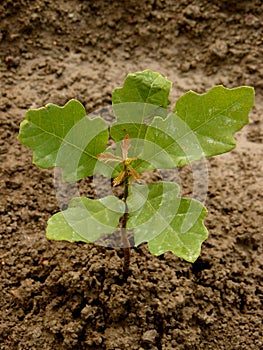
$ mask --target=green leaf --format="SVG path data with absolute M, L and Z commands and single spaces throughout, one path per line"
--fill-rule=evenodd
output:
M 111 127 L 111 137 L 116 141 L 123 140 L 127 133 L 132 138 L 143 138 L 145 133 L 146 127 L 144 123 L 150 120 L 155 116 L 165 117 L 167 113 L 166 107 L 171 103 L 168 99 L 172 83 L 160 74 L 146 69 L 145 71 L 129 74 L 126 79 L 122 88 L 118 88 L 114 90 L 112 96 L 113 110 L 117 120 Z
M 48 221 L 46 233 L 47 238 L 53 240 L 64 240 L 72 242 L 77 241 L 90 242 L 94 242 L 104 234 L 109 234 L 114 233 L 119 223 L 120 218 L 122 217 L 125 211 L 125 206 L 123 202 L 114 196 L 108 196 L 98 200 L 94 200 L 84 197 L 74 198 L 70 201 L 68 209 L 62 212 L 60 212 L 52 216 Z
M 49 104 L 42 108 L 35 110 L 29 110 L 26 114 L 24 121 L 21 123 L 20 132 L 18 137 L 21 143 L 33 150 L 33 162 L 42 168 L 61 167 L 63 171 L 63 178 L 67 181 L 75 181 L 87 176 L 93 175 L 98 155 L 105 150 L 108 139 L 108 132 L 106 122 L 100 118 L 91 119 L 87 118 L 85 109 L 81 103 L 75 100 L 70 100 L 64 107 L 60 107 L 53 104 Z
M 126 77 L 124 84 L 122 88 L 116 88 L 113 92 L 112 96 L 112 100 L 113 104 L 117 104 L 131 102 L 139 102 L 159 106 L 165 108 L 171 103 L 168 99 L 172 83 L 165 78 L 161 74 L 148 70 L 131 74 Z
M 188 164 L 192 161 L 216 155 L 227 152 L 233 149 L 236 145 L 233 135 L 248 123 L 248 114 L 254 103 L 254 92 L 253 88 L 247 87 L 241 87 L 233 89 L 227 89 L 221 86 L 218 86 L 213 88 L 205 94 L 200 95 L 191 91 L 184 95 L 177 101 L 174 112 L 169 114 L 165 118 L 161 116 L 156 116 L 151 120 L 149 124 L 144 123 L 140 125 L 136 123 L 132 124 L 132 119 L 129 123 L 125 122 L 121 124 L 116 123 L 110 131 L 113 138 L 118 139 L 125 133 L 129 133 L 131 141 L 130 155 L 146 162 L 146 168 L 172 168 Z M 135 108 L 131 105 L 131 109 Z
M 134 230 L 134 237 L 136 246 L 144 242 L 148 242 L 148 247 L 152 254 L 159 255 L 167 251 L 171 251 L 176 255 L 190 262 L 194 262 L 200 254 L 201 246 L 204 240 L 208 237 L 208 233 L 203 221 L 207 213 L 205 208 L 199 201 L 189 198 L 178 198 L 179 188 L 178 184 L 167 182 L 161 182 L 144 185 L 133 184 L 130 188 L 129 195 L 127 201 L 129 216 L 127 224 L 127 229 Z
M 204 94 L 198 94 L 192 91 L 188 92 L 177 101 L 174 111 L 186 124 L 188 127 L 196 136 L 205 156 L 212 156 L 227 152 L 233 149 L 236 145 L 233 134 L 239 130 L 248 123 L 248 114 L 254 103 L 254 88 L 244 86 L 232 89 L 228 89 L 222 86 L 216 86 Z
M 154 116 L 159 116 L 160 118 L 164 118 L 168 115 L 167 107 L 170 103 L 169 99 L 169 95 L 172 83 L 160 74 L 147 69 L 145 71 L 129 74 L 126 79 L 122 88 L 115 89 L 112 96 L 113 106 L 113 110 L 117 120 L 112 125 L 110 131 L 111 137 L 117 142 L 122 141 L 128 133 L 131 140 L 132 145 L 129 156 L 139 158 L 138 155 L 143 151 L 144 143 L 139 140 L 145 138 L 145 134 L 147 130 L 147 123 L 152 120 Z M 145 160 L 139 159 L 137 160 L 134 168 L 140 172 L 152 168 Z M 103 174 L 107 174 L 105 170 Z

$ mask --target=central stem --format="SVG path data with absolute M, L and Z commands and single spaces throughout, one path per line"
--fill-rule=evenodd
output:
M 124 275 L 128 272 L 130 263 L 130 244 L 128 238 L 126 226 L 127 224 L 129 214 L 128 213 L 128 208 L 126 200 L 127 200 L 128 194 L 128 184 L 129 186 L 127 170 L 125 164 L 124 166 L 125 175 L 127 175 L 124 179 L 124 188 L 123 197 L 122 199 L 125 204 L 125 213 L 121 219 L 121 231 L 123 247 L 124 257 L 123 271 Z

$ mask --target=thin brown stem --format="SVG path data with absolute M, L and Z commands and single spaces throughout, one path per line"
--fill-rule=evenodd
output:
M 128 273 L 130 262 L 130 244 L 128 238 L 127 231 L 126 227 L 129 215 L 128 212 L 128 207 L 126 202 L 128 195 L 128 177 L 126 177 L 124 181 L 124 191 L 122 200 L 124 201 L 125 205 L 125 213 L 121 219 L 120 223 L 121 229 L 122 240 L 123 246 L 124 258 L 123 271 L 124 275 Z

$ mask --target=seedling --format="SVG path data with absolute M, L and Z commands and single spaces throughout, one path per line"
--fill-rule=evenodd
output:
M 203 158 L 218 155 L 232 150 L 236 145 L 233 135 L 248 122 L 248 114 L 254 103 L 254 90 L 250 87 L 241 87 L 230 89 L 217 85 L 203 95 L 190 91 L 179 98 L 173 109 L 168 109 L 171 82 L 158 73 L 148 70 L 128 75 L 122 87 L 114 90 L 112 95 L 113 109 L 116 120 L 109 126 L 101 117 L 89 118 L 82 104 L 75 100 L 70 100 L 63 108 L 50 103 L 42 108 L 28 111 L 20 128 L 19 139 L 21 143 L 33 150 L 33 163 L 43 168 L 58 167 L 62 169 L 63 180 L 70 182 L 98 174 L 113 179 L 112 186 L 122 186 L 124 192 L 119 197 L 112 195 L 97 199 L 81 197 L 71 199 L 67 209 L 52 216 L 48 221 L 46 234 L 48 239 L 57 240 L 95 242 L 106 234 L 112 234 L 117 231 L 121 234 L 124 250 L 124 273 L 128 270 L 130 258 L 130 243 L 128 232 L 133 234 L 134 247 L 147 241 L 150 252 L 157 256 L 169 251 L 190 262 L 194 262 L 200 254 L 201 245 L 208 236 L 204 221 L 207 211 L 202 203 L 192 198 L 180 198 L 177 183 L 161 181 L 147 184 L 144 180 L 144 171 L 159 169 L 173 169 Z

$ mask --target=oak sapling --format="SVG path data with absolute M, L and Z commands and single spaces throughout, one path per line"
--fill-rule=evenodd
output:
M 229 89 L 222 86 L 215 86 L 206 93 L 200 94 L 190 91 L 179 98 L 173 109 L 168 109 L 171 82 L 159 74 L 150 70 L 127 75 L 123 87 L 113 90 L 112 102 L 115 121 L 109 126 L 101 117 L 89 118 L 82 104 L 75 100 L 70 100 L 63 108 L 50 103 L 42 108 L 28 111 L 20 126 L 19 141 L 33 150 L 33 163 L 43 168 L 58 167 L 62 169 L 63 180 L 71 182 L 98 174 L 113 179 L 113 186 L 123 186 L 123 194 L 119 197 L 112 195 L 97 199 L 79 197 L 71 199 L 67 209 L 52 216 L 48 221 L 46 234 L 48 239 L 89 242 L 95 242 L 106 234 L 112 234 L 117 231 L 121 233 L 124 250 L 124 272 L 128 271 L 130 258 L 130 243 L 127 232 L 133 232 L 134 247 L 146 242 L 151 253 L 157 256 L 169 251 L 189 262 L 194 262 L 200 254 L 201 245 L 209 236 L 203 220 L 208 212 L 202 203 L 192 198 L 180 198 L 179 193 L 179 186 L 174 182 L 159 181 L 155 183 L 144 183 L 143 172 L 158 169 L 173 169 L 203 158 L 218 155 L 232 150 L 236 145 L 233 135 L 248 123 L 248 115 L 254 103 L 254 89 L 246 86 Z M 106 147 L 110 138 L 116 145 Z

